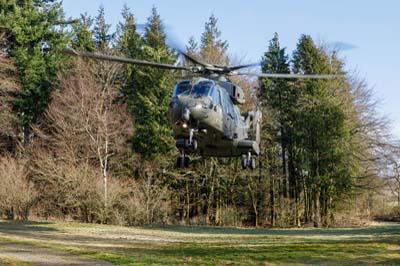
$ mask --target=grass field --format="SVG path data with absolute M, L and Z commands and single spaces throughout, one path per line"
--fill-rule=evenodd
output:
M 72 223 L 18 222 L 2 222 L 0 224 L 0 265 L 30 265 L 23 261 L 35 260 L 35 264 L 56 265 L 299 265 L 400 265 L 400 225 L 391 224 L 358 228 L 336 229 L 283 229 L 277 230 L 255 229 L 217 228 L 194 227 L 138 228 Z

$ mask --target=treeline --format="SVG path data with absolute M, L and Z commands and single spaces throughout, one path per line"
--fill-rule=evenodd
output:
M 172 90 L 181 73 L 173 73 L 165 70 L 69 57 L 62 52 L 67 45 L 80 50 L 173 64 L 179 57 L 167 44 L 166 35 L 160 15 L 154 7 L 145 26 L 138 25 L 128 6 L 123 7 L 121 21 L 113 34 L 105 19 L 104 8 L 100 7 L 96 18 L 83 13 L 78 20 L 65 20 L 60 1 L 39 0 L 31 1 L 0 0 L 0 213 L 10 219 L 26 219 L 30 217 L 71 219 L 88 222 L 136 225 L 153 224 L 174 224 L 240 226 L 300 226 L 306 224 L 321 226 L 339 225 L 341 215 L 346 212 L 373 215 L 377 196 L 385 190 L 385 178 L 390 178 L 394 194 L 398 192 L 395 173 L 398 151 L 388 131 L 388 121 L 378 114 L 375 99 L 367 84 L 355 75 L 347 74 L 345 79 L 329 80 L 235 79 L 246 91 L 250 100 L 257 85 L 257 100 L 263 111 L 262 142 L 263 155 L 259 159 L 259 168 L 253 172 L 240 169 L 239 159 L 194 158 L 191 169 L 175 169 L 176 150 L 169 125 L 167 110 Z M 262 59 L 262 71 L 266 73 L 344 74 L 344 64 L 336 51 L 317 44 L 307 34 L 300 37 L 296 49 L 290 57 L 281 45 L 275 33 Z M 199 42 L 193 37 L 188 41 L 187 52 L 207 62 L 219 64 L 238 63 L 227 54 L 228 43 L 222 39 L 216 17 L 212 15 L 206 23 Z M 251 102 L 243 109 L 255 107 Z

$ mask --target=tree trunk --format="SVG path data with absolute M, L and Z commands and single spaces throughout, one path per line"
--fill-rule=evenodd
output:
M 314 188 L 313 197 L 313 219 L 314 227 L 320 227 L 320 202 L 319 200 L 320 194 L 317 188 Z

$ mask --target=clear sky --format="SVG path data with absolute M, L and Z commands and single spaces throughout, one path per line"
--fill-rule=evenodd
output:
M 274 33 L 279 32 L 282 45 L 287 47 L 289 52 L 293 52 L 300 34 L 309 34 L 316 40 L 322 40 L 326 42 L 343 42 L 356 47 L 342 51 L 342 55 L 346 58 L 348 70 L 355 70 L 375 88 L 376 97 L 382 100 L 381 109 L 382 114 L 388 115 L 393 121 L 393 131 L 396 136 L 400 137 L 400 10 L 400 1 L 392 0 L 337 0 L 333 1 L 313 0 L 304 0 L 300 1 L 290 0 L 271 1 L 267 0 L 200 0 L 196 1 L 180 0 L 76 0 L 64 0 L 63 4 L 67 17 L 78 17 L 80 13 L 86 12 L 91 15 L 96 15 L 99 6 L 104 5 L 108 22 L 115 26 L 121 18 L 121 7 L 126 3 L 134 14 L 138 23 L 145 23 L 152 7 L 156 6 L 164 22 L 182 42 L 186 43 L 191 35 L 199 40 L 204 28 L 204 24 L 212 13 L 219 19 L 219 27 L 222 32 L 222 38 L 229 42 L 229 52 L 240 57 L 245 56 L 248 61 L 259 61 Z

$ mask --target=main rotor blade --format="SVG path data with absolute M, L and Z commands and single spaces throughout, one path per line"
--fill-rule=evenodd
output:
M 179 49 L 176 49 L 177 52 L 182 55 L 189 61 L 195 64 L 200 65 L 206 68 L 214 67 L 212 65 L 204 62 L 193 57 Z
M 197 65 L 203 66 L 203 67 L 207 68 L 212 67 L 212 65 L 204 62 L 195 58 L 195 57 L 190 55 L 186 52 L 186 48 L 178 39 L 170 28 L 167 33 L 166 38 L 167 45 L 174 50 L 179 54 L 183 55 L 187 60 Z
M 244 75 L 260 77 L 273 78 L 295 79 L 334 79 L 343 78 L 344 76 L 345 75 L 331 74 L 296 74 L 286 73 L 288 74 L 282 73 L 234 73 L 230 75 Z
M 181 70 L 186 70 L 190 71 L 191 69 L 186 67 L 154 62 L 150 62 L 148 61 L 129 58 L 120 57 L 116 56 L 111 56 L 107 55 L 88 52 L 79 52 L 71 48 L 65 48 L 64 51 L 72 55 L 77 56 L 85 57 L 94 59 L 101 60 L 116 62 L 132 64 L 152 67 L 168 69 Z
M 258 66 L 260 66 L 260 63 L 253 63 L 249 64 L 242 65 L 227 67 L 227 68 L 229 71 L 230 72 L 241 69 L 246 68 Z

